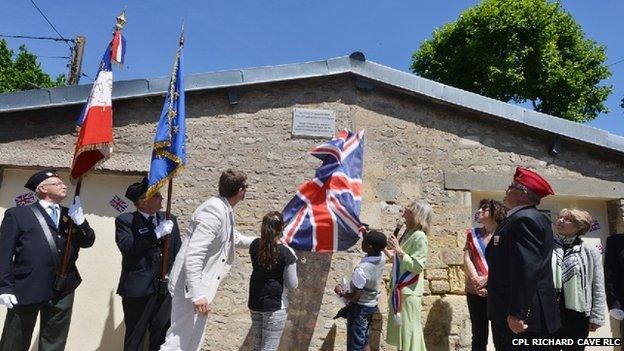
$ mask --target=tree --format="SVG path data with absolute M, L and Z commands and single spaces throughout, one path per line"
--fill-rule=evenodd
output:
M 421 76 L 453 86 L 507 102 L 512 101 L 518 103 L 531 102 L 535 110 L 579 122 L 586 122 L 596 118 L 599 113 L 609 112 L 604 102 L 612 91 L 612 86 L 599 86 L 600 82 L 612 74 L 605 65 L 606 58 L 604 46 L 586 38 L 581 28 L 571 15 L 560 8 L 558 3 L 551 3 L 546 0 L 484 0 L 482 3 L 463 12 L 456 22 L 447 24 L 433 32 L 433 37 L 425 41 L 413 55 L 411 69 Z
M 28 51 L 25 45 L 19 46 L 19 52 L 16 56 L 14 51 L 9 48 L 5 40 L 3 38 L 0 42 L 0 93 L 21 90 L 26 90 L 40 88 L 46 88 L 65 85 L 66 81 L 64 75 L 60 75 L 54 80 L 42 70 L 36 56 Z

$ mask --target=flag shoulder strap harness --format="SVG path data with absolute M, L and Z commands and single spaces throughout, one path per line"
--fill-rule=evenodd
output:
M 481 275 L 488 275 L 489 268 L 487 263 L 485 254 L 486 246 L 480 235 L 477 232 L 477 228 L 466 229 L 467 243 L 468 249 L 470 252 L 474 263 L 480 274 Z

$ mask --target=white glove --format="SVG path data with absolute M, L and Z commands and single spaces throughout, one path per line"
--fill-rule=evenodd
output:
M 624 311 L 616 308 L 617 309 L 613 309 L 609 310 L 609 314 L 615 319 L 619 321 L 622 321 L 624 318 Z
M 9 309 L 13 308 L 17 303 L 17 300 L 15 295 L 11 294 L 1 294 L 0 297 L 0 304 L 5 306 Z
M 85 220 L 84 213 L 79 196 L 76 196 L 75 199 L 74 203 L 69 207 L 68 214 L 76 225 L 80 225 L 84 223 Z
M 174 224 L 172 220 L 166 220 L 162 222 L 155 228 L 155 233 L 158 239 L 159 239 L 167 235 L 171 234 Z

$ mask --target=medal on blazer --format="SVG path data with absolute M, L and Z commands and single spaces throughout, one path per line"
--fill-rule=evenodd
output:
M 498 246 L 500 238 L 500 236 L 498 235 L 494 235 L 492 239 L 493 239 L 493 244 L 494 246 Z
M 68 217 L 66 216 L 62 216 L 62 221 L 65 223 L 69 222 L 68 221 Z

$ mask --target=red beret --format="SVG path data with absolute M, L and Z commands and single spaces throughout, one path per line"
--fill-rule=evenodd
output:
M 514 181 L 525 186 L 532 191 L 542 198 L 551 195 L 555 194 L 549 183 L 542 177 L 537 173 L 528 169 L 520 167 L 517 167 L 514 177 Z

